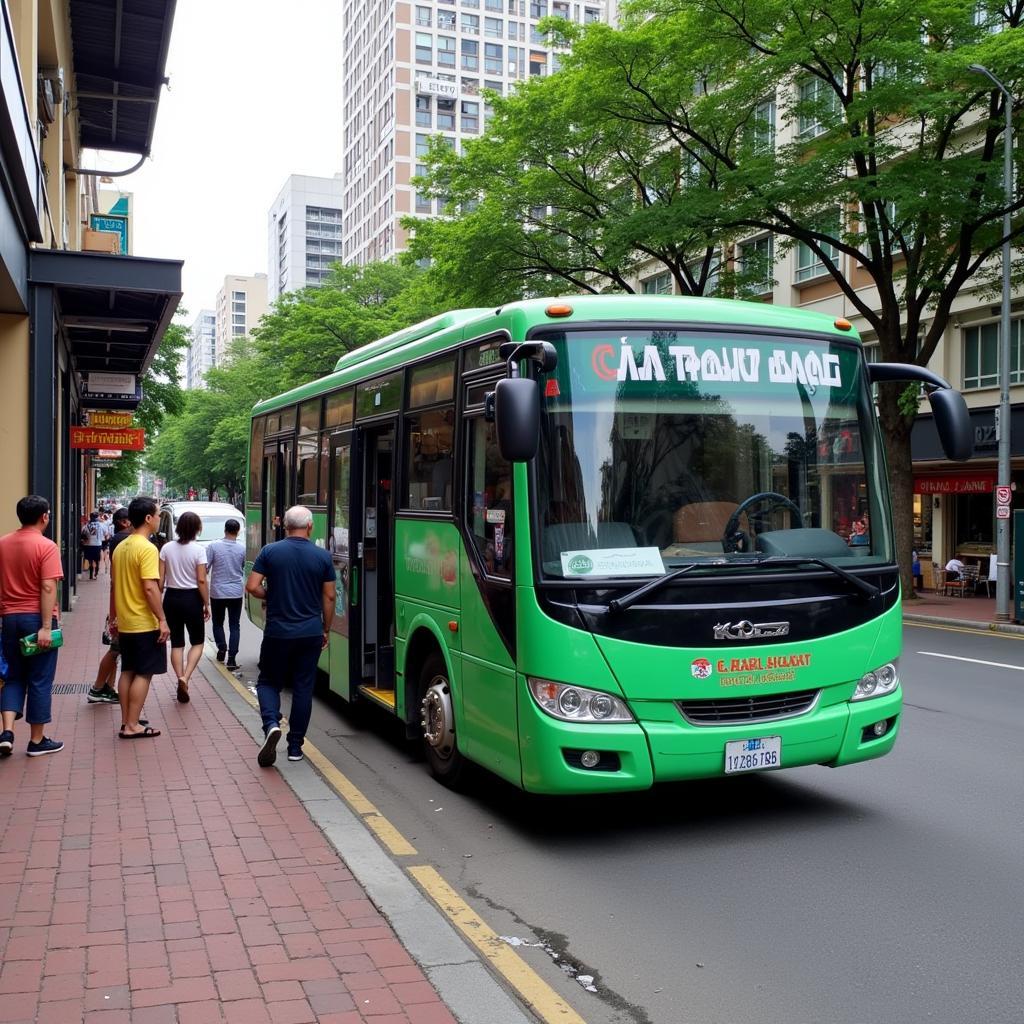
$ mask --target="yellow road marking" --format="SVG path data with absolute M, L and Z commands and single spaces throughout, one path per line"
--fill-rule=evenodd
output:
M 462 900 L 432 866 L 409 866 L 408 871 L 445 914 L 542 1020 L 551 1024 L 587 1024 L 567 1002 L 552 988 Z
M 417 851 L 348 778 L 315 746 L 306 740 L 302 750 L 305 756 L 316 768 L 325 780 L 363 821 L 389 851 L 396 856 L 416 855 Z M 253 707 L 258 707 L 258 701 L 252 692 L 242 684 L 218 662 L 208 657 L 208 658 L 225 680 Z
M 1018 634 L 986 629 L 976 629 L 965 627 L 920 622 L 916 621 L 904 621 L 904 626 L 917 628 L 934 629 L 978 635 L 989 637 L 996 637 L 1013 640 L 1024 640 L 1024 634 Z

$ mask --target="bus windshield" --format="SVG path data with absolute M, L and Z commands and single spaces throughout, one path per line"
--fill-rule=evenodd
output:
M 621 329 L 575 330 L 543 334 L 558 350 L 558 368 L 542 380 L 544 411 L 537 467 L 541 568 L 546 576 L 572 578 L 656 576 L 691 563 L 711 573 L 728 564 L 775 557 L 824 559 L 848 570 L 894 560 L 883 460 L 874 409 L 858 345 L 814 336 L 770 336 L 739 331 L 625 327 Z

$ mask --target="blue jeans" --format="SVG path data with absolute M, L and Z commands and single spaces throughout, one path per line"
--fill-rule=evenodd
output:
M 287 738 L 289 748 L 302 746 L 311 715 L 313 694 L 316 678 L 317 665 L 322 647 L 322 637 L 278 638 L 264 636 L 261 646 L 257 692 L 264 732 L 280 723 L 281 690 L 290 683 L 292 690 L 292 703 L 289 718 L 290 729 Z
M 211 617 L 214 639 L 218 651 L 227 651 L 229 661 L 234 661 L 238 651 L 240 638 L 240 618 L 242 607 L 242 597 L 236 598 L 211 598 Z M 229 638 L 225 643 L 224 622 L 224 616 L 226 610 L 229 629 Z
M 58 649 L 26 658 L 21 652 L 19 639 L 38 631 L 41 626 L 41 616 L 37 613 L 15 613 L 4 616 L 2 628 L 2 646 L 9 669 L 5 684 L 0 694 L 0 711 L 23 713 L 29 725 L 41 725 L 51 722 L 52 689 L 57 663 Z M 55 629 L 57 624 L 54 619 L 52 624 Z

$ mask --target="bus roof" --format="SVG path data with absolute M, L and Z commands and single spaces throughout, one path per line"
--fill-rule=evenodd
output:
M 703 324 L 768 327 L 773 329 L 836 335 L 848 341 L 859 341 L 855 330 L 838 328 L 836 316 L 760 302 L 658 294 L 618 294 L 610 295 L 577 295 L 520 300 L 495 308 L 472 308 L 447 312 L 391 334 L 340 356 L 333 373 L 256 404 L 254 414 L 282 407 L 379 372 L 383 372 L 471 337 L 505 329 L 515 337 L 524 337 L 526 329 L 537 324 L 564 325 L 597 321 L 608 322 L 678 321 L 693 326 Z M 549 317 L 546 309 L 553 304 L 572 307 L 568 316 Z

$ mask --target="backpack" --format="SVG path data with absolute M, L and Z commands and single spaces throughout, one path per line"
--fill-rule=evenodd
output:
M 88 529 L 84 525 L 80 533 L 80 544 L 83 546 L 91 546 L 91 541 Z

